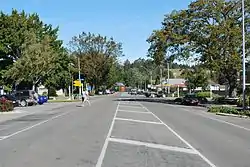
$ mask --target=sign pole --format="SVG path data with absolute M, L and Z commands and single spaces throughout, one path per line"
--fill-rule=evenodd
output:
M 79 89 L 79 98 L 80 100 L 81 92 L 81 78 L 80 73 L 81 75 L 80 70 L 80 64 L 79 55 L 78 58 L 78 64 L 79 76 L 79 80 L 80 84 Z

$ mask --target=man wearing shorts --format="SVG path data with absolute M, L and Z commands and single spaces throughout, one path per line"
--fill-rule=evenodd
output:
M 90 107 L 91 104 L 89 100 L 89 95 L 87 90 L 85 90 L 84 92 L 83 90 L 82 99 L 82 104 L 84 107 L 84 103 L 87 102 L 89 105 Z

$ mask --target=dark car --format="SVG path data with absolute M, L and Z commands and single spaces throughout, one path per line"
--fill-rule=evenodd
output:
M 15 91 L 13 94 L 16 98 L 20 105 L 21 106 L 23 107 L 32 105 L 36 105 L 37 103 L 37 101 L 36 92 L 32 90 L 17 90 L 19 91 Z
M 198 97 L 194 94 L 189 94 L 185 96 L 182 101 L 182 104 L 187 105 L 198 105 L 199 103 L 200 102 Z
M 0 95 L 0 98 L 5 98 L 7 100 L 12 101 L 14 107 L 18 107 L 19 105 L 19 104 L 15 96 L 7 94 L 8 95 Z

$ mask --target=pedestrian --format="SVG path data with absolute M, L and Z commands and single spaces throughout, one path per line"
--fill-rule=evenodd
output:
M 84 106 L 84 103 L 87 102 L 90 107 L 91 105 L 91 104 L 89 100 L 89 94 L 87 90 L 84 90 L 82 96 L 82 106 Z

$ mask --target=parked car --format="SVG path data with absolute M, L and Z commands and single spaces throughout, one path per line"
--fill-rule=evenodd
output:
M 183 99 L 182 104 L 187 105 L 198 105 L 199 104 L 199 100 L 197 96 L 194 94 L 187 94 Z
M 12 101 L 14 107 L 18 107 L 19 105 L 19 104 L 15 96 L 8 94 L 4 95 L 0 95 L 0 98 L 5 98 L 7 100 Z
M 137 90 L 135 89 L 131 89 L 131 90 L 130 94 L 133 95 L 137 95 Z
M 47 97 L 45 96 L 38 95 L 37 102 L 37 103 L 41 105 L 45 103 L 46 101 L 47 103 Z
M 17 98 L 15 99 L 19 102 L 20 106 L 24 107 L 32 105 L 36 105 L 37 103 L 37 101 L 36 92 L 32 90 L 20 90 L 16 91 L 12 94 Z

